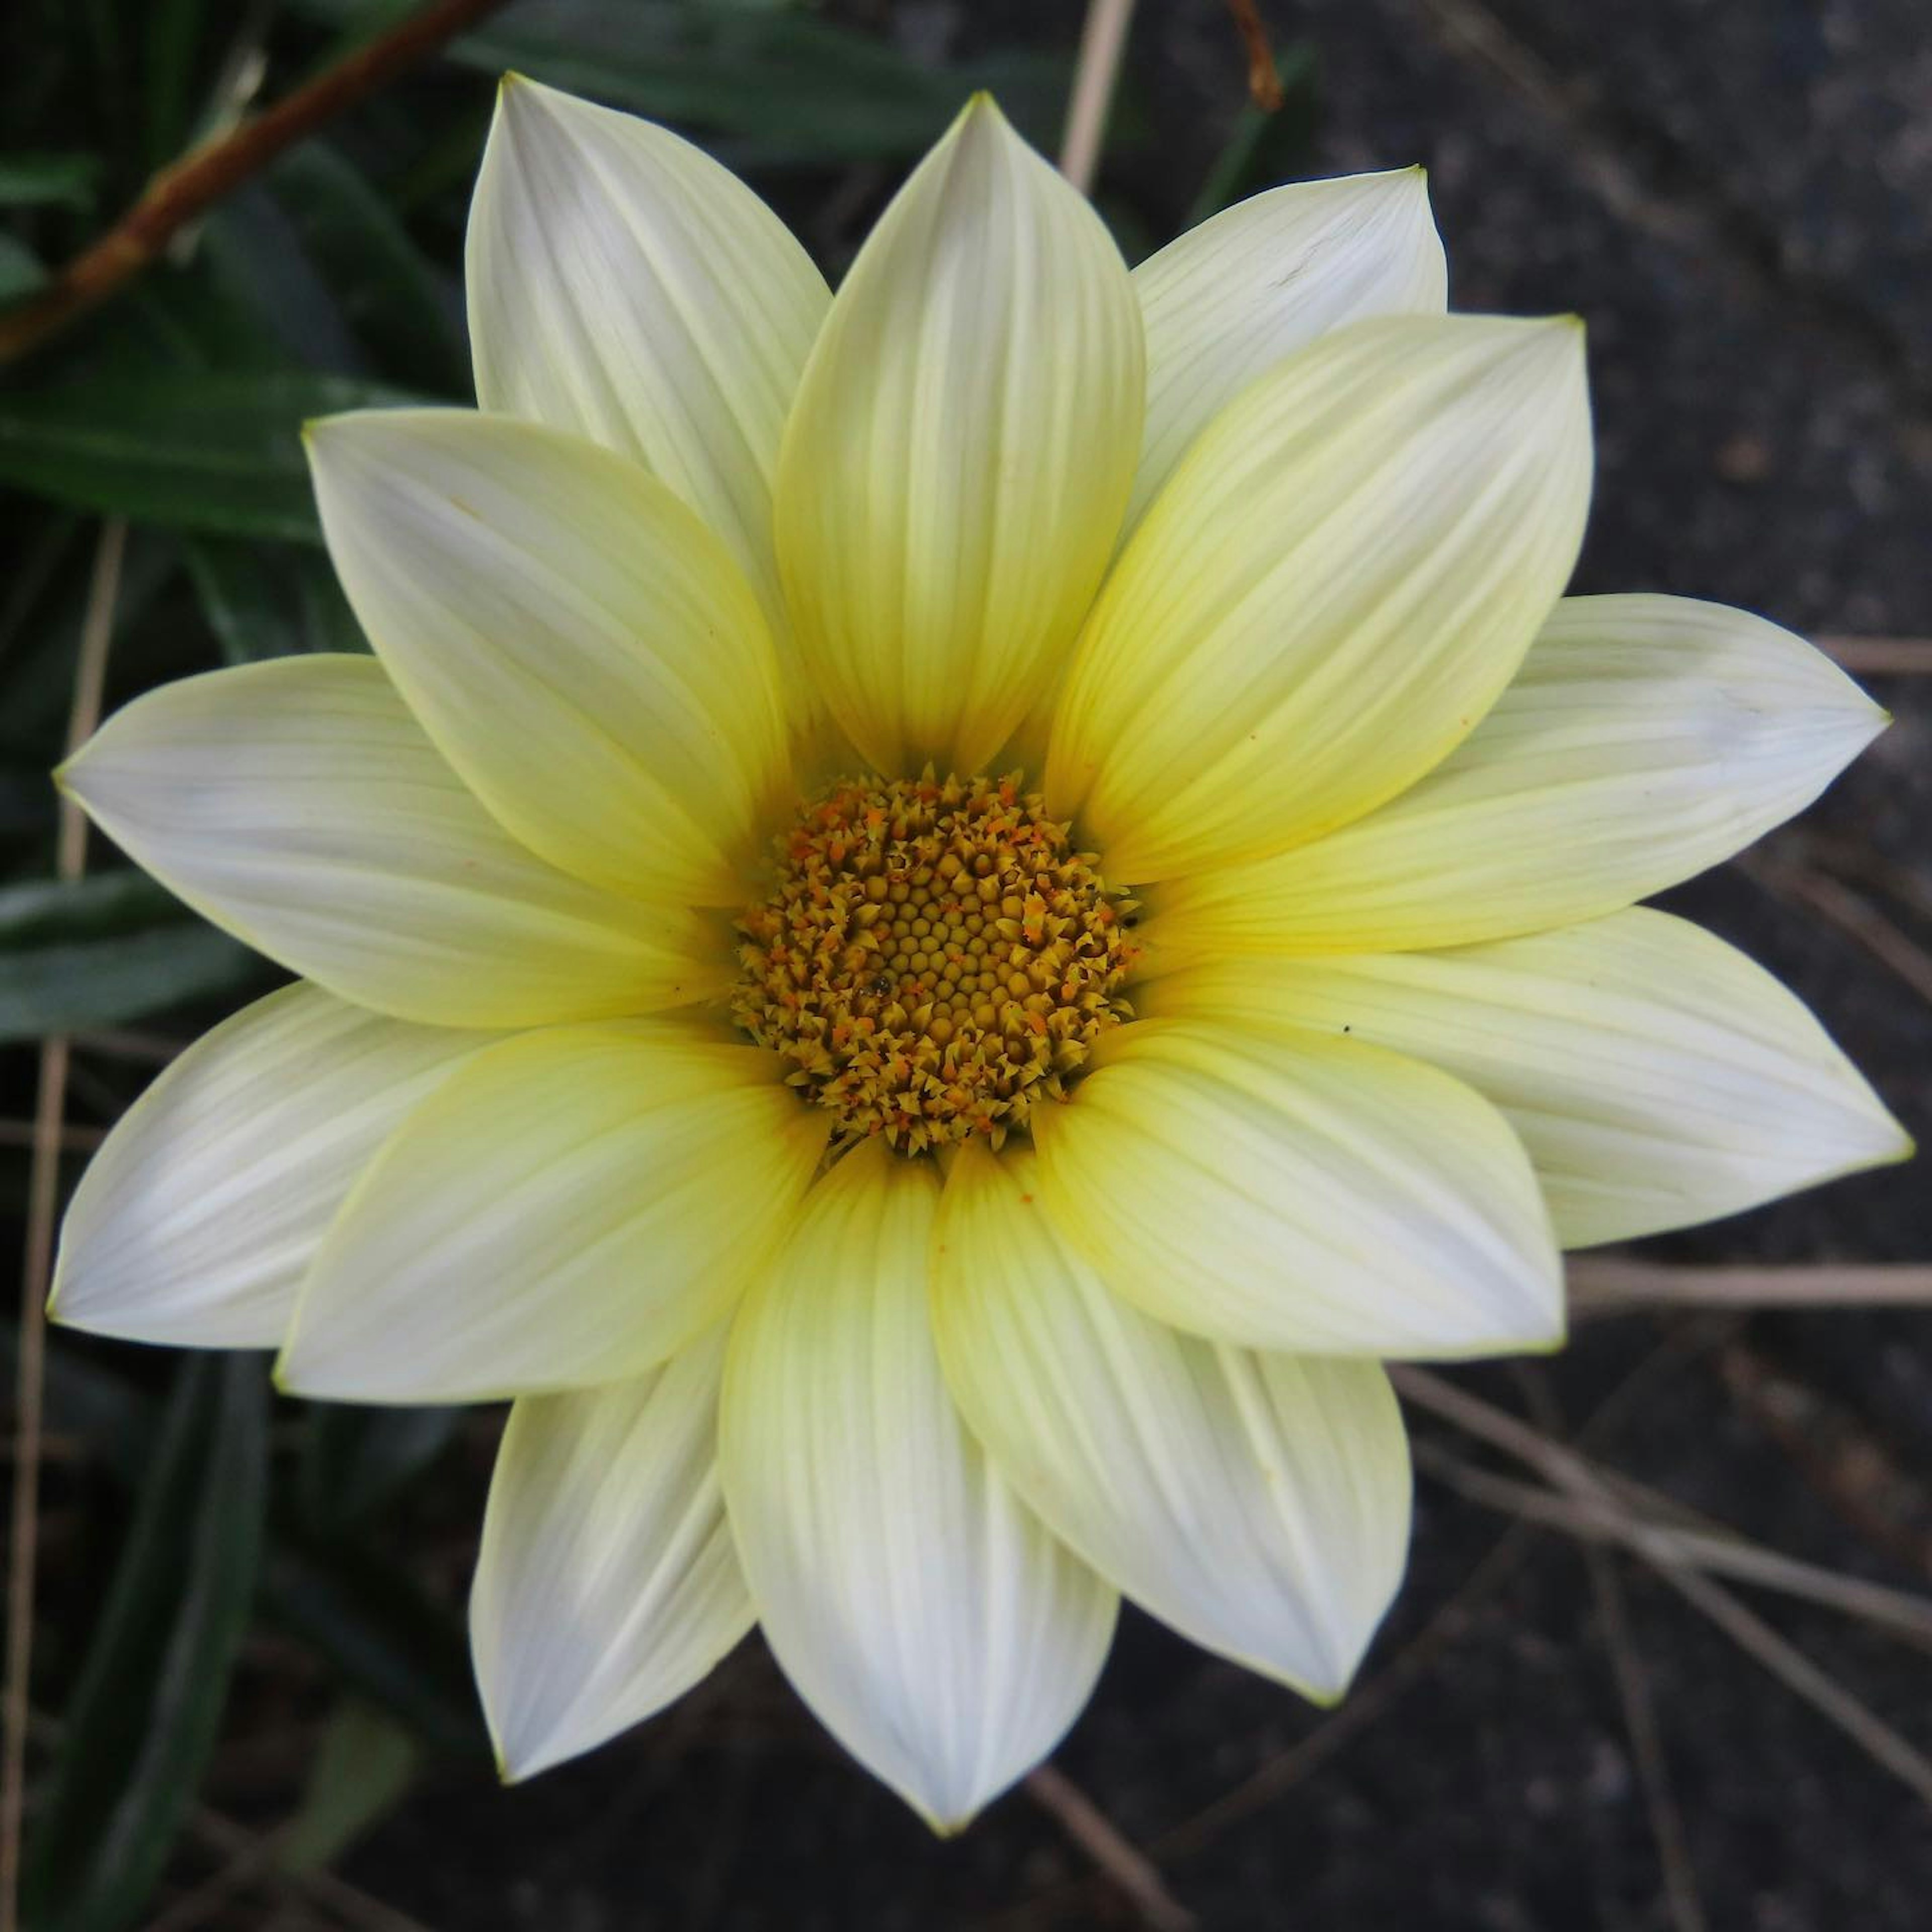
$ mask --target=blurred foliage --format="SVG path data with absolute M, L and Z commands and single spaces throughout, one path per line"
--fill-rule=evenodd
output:
M 37 1036 L 80 1034 L 69 1117 L 82 1145 L 134 1099 L 162 1052 L 273 984 L 273 971 L 94 842 L 86 878 L 52 878 L 56 795 L 81 626 L 106 517 L 131 525 L 113 612 L 109 706 L 180 675 L 291 652 L 364 648 L 320 548 L 298 429 L 316 414 L 400 400 L 469 400 L 460 264 L 466 200 L 500 73 L 508 69 L 668 122 L 750 176 L 836 274 L 898 176 L 976 87 L 992 88 L 1024 132 L 1050 150 L 1063 116 L 1077 8 L 1032 22 L 1033 46 L 1007 44 L 970 8 L 909 10 L 899 32 L 878 31 L 891 9 L 817 10 L 785 0 L 521 0 L 241 187 L 113 302 L 0 376 L 0 1067 L 6 1117 L 22 1130 L 34 1112 Z M 56 1748 L 37 1756 L 29 1922 L 41 1932 L 111 1932 L 142 1922 L 208 1766 L 251 1632 L 294 1647 L 328 1705 L 320 1747 L 286 1794 L 288 1868 L 322 1864 L 394 1804 L 428 1760 L 488 1761 L 453 1593 L 408 1561 L 394 1525 L 421 1503 L 420 1476 L 459 1447 L 462 1414 L 273 1402 L 260 1358 L 183 1359 L 55 1333 L 50 1342 L 47 1429 L 82 1451 L 50 1471 L 47 1496 L 70 1528 L 43 1568 L 34 1705 Z M 0 24 L 0 309 L 29 296 L 130 205 L 152 172 L 398 21 L 414 0 L 11 0 Z M 1298 171 L 1316 100 L 1312 64 L 1290 53 L 1287 110 L 1239 118 L 1192 215 Z M 1151 216 L 1148 196 L 1104 191 L 1100 205 L 1131 256 L 1159 243 L 1188 207 L 1191 179 Z M 20 1215 L 28 1160 L 22 1130 L 0 1149 L 9 1214 Z M 1114 152 L 1130 157 L 1144 118 L 1130 97 L 1116 108 Z M 148 1045 L 118 1048 L 100 1030 L 140 1027 Z

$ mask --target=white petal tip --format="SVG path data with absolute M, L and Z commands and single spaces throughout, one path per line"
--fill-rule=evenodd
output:
M 490 1726 L 496 1773 L 499 1783 L 506 1788 L 524 1784 L 562 1763 L 576 1754 L 547 1739 L 514 1747 L 498 1734 L 493 1723 Z
M 524 116 L 544 110 L 560 98 L 589 107 L 592 103 L 576 103 L 574 98 L 560 94 L 560 92 L 516 70 L 506 70 L 500 78 L 496 94 L 496 108 L 499 116 Z

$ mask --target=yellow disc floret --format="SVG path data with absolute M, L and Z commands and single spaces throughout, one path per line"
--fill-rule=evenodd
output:
M 878 1134 L 908 1154 L 980 1133 L 997 1148 L 1042 1099 L 1060 1097 L 1099 1034 L 1129 1014 L 1118 991 L 1134 955 L 1124 923 L 1132 903 L 1106 887 L 1091 855 L 1073 850 L 1067 826 L 1050 820 L 1016 773 L 1003 778 L 937 777 L 930 768 L 918 780 L 842 782 L 808 807 L 777 844 L 778 880 L 770 896 L 739 920 L 743 976 L 733 1000 L 734 1017 L 757 1040 L 795 1063 L 792 1084 L 838 1116 L 842 1142 Z

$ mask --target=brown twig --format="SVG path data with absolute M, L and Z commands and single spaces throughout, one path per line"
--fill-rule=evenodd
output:
M 1724 1588 L 1693 1570 L 1664 1569 L 1658 1573 L 1758 1663 L 1858 1744 L 1871 1759 L 1907 1786 L 1928 1808 L 1932 1808 L 1932 1761 Z
M 1648 1672 L 1638 1644 L 1622 1573 L 1607 1548 L 1586 1539 L 1581 1551 L 1596 1606 L 1634 1764 L 1637 1771 L 1662 1876 L 1664 1897 L 1676 1932 L 1706 1932 L 1708 1924 L 1681 1809 L 1676 1800 Z M 1552 1438 L 1568 1433 L 1553 1390 L 1542 1371 L 1525 1365 L 1520 1376 L 1532 1412 Z
M 1256 0 L 1228 0 L 1229 10 L 1244 45 L 1248 63 L 1247 85 L 1252 104 L 1264 112 L 1274 113 L 1283 105 L 1283 90 L 1267 29 L 1260 16 Z
M 1932 1492 L 1856 1409 L 1834 1400 L 1739 1340 L 1732 1340 L 1717 1358 L 1719 1373 L 1732 1400 L 1780 1446 L 1815 1490 L 1869 1543 L 1923 1577 L 1932 1577 Z
M 1932 1004 L 1932 955 L 1898 928 L 1877 906 L 1835 878 L 1810 866 L 1765 858 L 1748 858 L 1736 862 L 1746 873 L 1769 890 L 1804 903 L 1871 953 L 1928 1004 Z
M 1932 638 L 1827 635 L 1819 637 L 1815 642 L 1845 670 L 1858 675 L 1932 675 Z
M 1932 1808 L 1932 1761 L 1712 1579 L 1690 1564 L 1669 1561 L 1646 1538 L 1635 1546 L 1655 1574 L 1676 1589 L 1761 1665 L 1860 1744 L 1872 1758 Z M 1426 1370 L 1403 1364 L 1390 1367 L 1390 1378 L 1403 1396 L 1479 1438 L 1531 1465 L 1562 1491 L 1587 1502 L 1615 1505 L 1615 1487 L 1586 1461 L 1540 1430 Z
M 1568 1273 L 1570 1312 L 1576 1320 L 1667 1306 L 1747 1309 L 1932 1305 L 1932 1265 L 1902 1264 L 1678 1265 L 1599 1258 L 1570 1262 Z
M 359 1932 L 430 1932 L 421 1922 L 323 1869 L 296 1871 L 272 1863 L 258 1874 L 284 1896 L 314 1906 Z M 260 1840 L 254 1832 L 223 1814 L 198 1804 L 190 1814 L 190 1829 L 203 1844 L 230 1860 L 249 1858 Z
M 10 1570 L 8 1580 L 4 1737 L 0 1757 L 0 1932 L 14 1932 L 17 1925 L 29 1699 L 44 1376 L 45 1303 L 51 1276 L 58 1212 L 69 1055 L 68 1040 L 53 1036 L 41 1043 L 34 1136 L 31 1158 L 20 1325 Z M 99 718 L 127 534 L 125 521 L 116 518 L 104 524 L 96 553 L 76 658 L 67 742 L 70 757 L 92 734 Z M 63 881 L 80 878 L 86 863 L 86 822 L 77 806 L 64 799 L 59 812 L 56 874 Z
M 59 272 L 41 293 L 0 316 L 0 364 L 19 358 L 92 309 L 158 256 L 179 230 L 280 154 L 493 10 L 505 0 L 435 0 L 391 31 L 358 47 L 274 106 L 212 145 L 176 160 L 158 172 L 117 224 Z
M 83 1052 L 95 1054 L 104 1058 L 160 1066 L 166 1066 L 184 1052 L 190 1042 L 184 1039 L 126 1028 L 103 1028 L 78 1032 L 73 1036 L 74 1047 Z
M 1028 1794 L 1055 1820 L 1064 1832 L 1090 1856 L 1136 1910 L 1144 1923 L 1156 1932 L 1194 1932 L 1197 1919 L 1172 1897 L 1154 1862 L 1127 1840 L 1074 1783 L 1049 1763 L 1037 1766 L 1024 1780 Z
M 39 1122 L 0 1118 L 0 1148 L 30 1148 L 38 1144 L 40 1131 Z M 58 1128 L 57 1138 L 60 1150 L 64 1153 L 92 1151 L 105 1138 L 105 1129 L 70 1125 Z
M 1932 1652 L 1932 1599 L 1843 1574 L 1766 1547 L 1730 1529 L 1696 1521 L 1679 1505 L 1616 1472 L 1593 1465 L 1594 1472 L 1615 1493 L 1615 1501 L 1594 1500 L 1496 1474 L 1451 1454 L 1436 1442 L 1418 1439 L 1412 1444 L 1416 1468 L 1460 1497 L 1521 1521 L 1540 1525 L 1587 1541 L 1612 1544 L 1651 1560 L 1743 1582 L 1854 1618 L 1924 1651 Z

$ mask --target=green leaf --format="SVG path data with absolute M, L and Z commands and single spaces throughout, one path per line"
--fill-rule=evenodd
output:
M 524 0 L 451 44 L 451 58 L 494 76 L 509 70 L 663 121 L 736 136 L 730 158 L 744 165 L 893 159 L 923 152 L 976 87 L 993 86 L 1015 121 L 1037 133 L 1040 109 L 1058 119 L 1070 68 L 1063 58 L 1010 53 L 943 70 L 920 63 L 882 39 L 794 10 L 716 4 L 716 0 Z M 302 10 L 341 26 L 368 15 L 359 0 L 302 0 Z
M 274 1538 L 263 1581 L 264 1610 L 275 1622 L 324 1656 L 341 1677 L 388 1710 L 433 1749 L 454 1756 L 477 1757 L 488 1751 L 462 1628 L 405 1575 L 346 1544 L 320 1550 L 284 1522 Z
M 48 275 L 44 266 L 31 250 L 10 236 L 0 232 L 0 308 L 30 295 L 45 285 Z
M 208 26 L 207 0 L 148 0 L 146 8 L 141 75 L 146 120 L 147 156 L 150 167 L 159 168 L 171 160 L 188 142 L 191 114 L 190 100 L 196 67 Z
M 467 1412 L 456 1407 L 373 1407 L 316 1402 L 310 1407 L 301 1471 L 301 1496 L 306 1519 L 318 1535 L 338 1536 L 369 1515 L 439 1456 L 462 1427 Z
M 457 322 L 456 291 L 445 286 L 385 200 L 340 154 L 323 142 L 310 141 L 286 154 L 266 178 L 266 189 L 284 210 L 296 237 L 329 290 L 346 322 L 382 371 L 427 392 L 468 398 L 470 376 L 466 346 Z
M 0 481 L 68 503 L 168 526 L 232 535 L 319 542 L 320 533 L 298 432 L 304 420 L 339 411 L 410 400 L 397 391 L 340 377 L 290 372 L 213 374 L 184 370 L 137 377 L 119 375 L 0 394 Z
M 0 207 L 65 206 L 84 212 L 93 206 L 101 161 L 98 155 L 84 152 L 0 154 Z
M 0 1043 L 122 1024 L 190 1001 L 234 994 L 259 978 L 261 962 L 239 943 L 197 920 L 142 874 L 121 872 L 74 882 L 34 882 L 0 890 Z
M 183 1368 L 136 1504 L 135 1517 L 73 1701 L 48 1802 L 35 1824 L 26 1916 L 38 1932 L 116 1932 L 136 1924 L 196 1790 L 216 1735 L 232 1666 L 247 1626 L 258 1570 L 267 1485 L 267 1382 L 257 1356 L 192 1357 Z
M 408 1576 L 354 1546 L 318 1546 L 280 1504 L 272 1510 L 260 1588 L 263 1613 L 322 1656 L 344 1680 L 390 1712 L 428 1746 L 446 1754 L 476 1758 L 488 1751 L 460 1624 L 426 1596 Z M 152 1466 L 157 1403 L 58 1332 L 50 1336 L 46 1362 L 46 1418 L 50 1430 L 84 1440 L 116 1480 L 132 1489 Z M 16 1368 L 11 1328 L 0 1324 L 0 1371 L 10 1384 Z
M 124 933 L 140 927 L 182 919 L 181 904 L 158 883 L 139 871 L 121 868 L 71 880 L 35 880 L 0 887 L 0 953 Z
M 301 1808 L 278 1838 L 277 1863 L 286 1870 L 308 1873 L 326 1869 L 395 1808 L 406 1793 L 421 1766 L 421 1754 L 413 1738 L 380 1708 L 352 1697 L 337 1706 L 322 1736 Z
M 1320 107 L 1320 67 L 1316 49 L 1309 43 L 1300 42 L 1282 50 L 1276 62 L 1283 94 L 1282 106 L 1270 113 L 1249 102 L 1244 104 L 1188 214 L 1183 229 L 1193 227 L 1231 204 L 1303 172 L 1312 146 Z
M 226 538 L 193 537 L 183 542 L 183 555 L 202 608 L 226 663 L 235 664 L 311 651 L 366 652 L 368 647 L 326 556 L 309 548 L 266 545 Z

